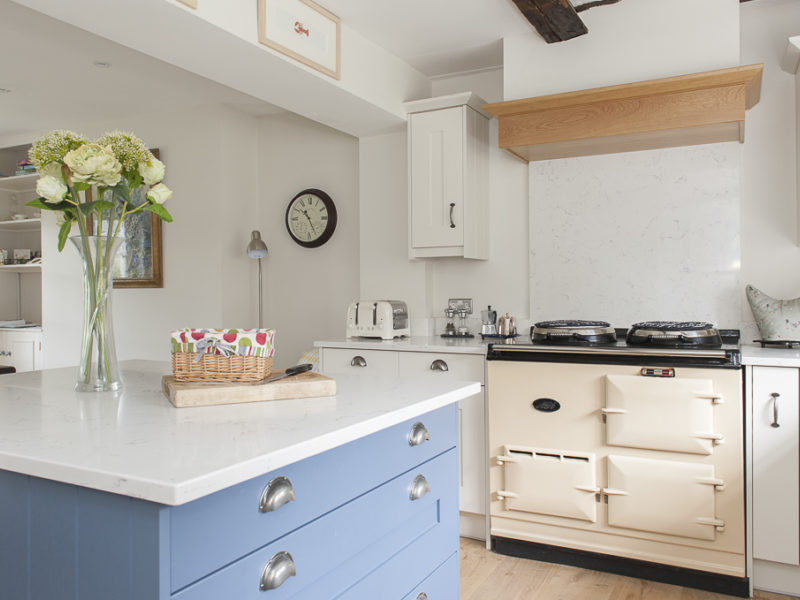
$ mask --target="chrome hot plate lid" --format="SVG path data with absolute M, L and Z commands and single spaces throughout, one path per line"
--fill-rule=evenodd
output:
M 633 324 L 627 333 L 626 340 L 628 344 L 643 345 L 681 347 L 721 347 L 722 341 L 720 333 L 711 323 L 701 322 L 650 321 Z
M 602 321 L 574 320 L 537 321 L 531 329 L 531 339 L 535 343 L 572 345 L 612 344 L 616 342 L 616 331 L 608 322 Z

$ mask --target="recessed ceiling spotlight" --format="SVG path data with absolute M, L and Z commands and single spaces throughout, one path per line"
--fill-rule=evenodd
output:
M 10 89 L 4 88 L 0 88 L 0 94 L 7 94 L 12 92 L 12 90 Z
M 111 63 L 100 61 L 95 61 L 91 64 L 96 67 L 98 68 L 105 69 L 111 68 Z

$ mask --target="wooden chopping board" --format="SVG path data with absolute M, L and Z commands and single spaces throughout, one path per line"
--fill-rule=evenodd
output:
M 288 399 L 332 396 L 336 394 L 336 383 L 334 379 L 309 371 L 300 374 L 265 384 L 249 383 L 178 382 L 170 375 L 162 377 L 162 390 L 175 407 L 192 407 Z M 271 376 L 284 372 L 274 371 Z

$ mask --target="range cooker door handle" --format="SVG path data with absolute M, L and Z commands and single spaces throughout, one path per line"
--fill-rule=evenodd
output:
M 577 490 L 582 491 L 589 493 L 596 494 L 601 492 L 601 488 L 594 486 L 575 486 L 576 491 Z
M 714 446 L 719 445 L 724 443 L 725 439 L 724 435 L 716 433 L 700 432 L 694 432 L 694 438 L 711 440 Z
M 498 465 L 501 466 L 506 462 L 510 462 L 515 463 L 519 462 L 519 458 L 510 456 L 502 455 L 498 455 L 500 456 L 495 457 Z
M 612 496 L 611 495 L 625 496 L 629 495 L 627 491 L 611 488 L 602 488 L 601 492 L 606 495 Z
M 710 394 L 698 392 L 694 394 L 696 398 L 701 399 L 706 399 L 711 400 L 712 404 L 720 404 L 724 403 L 724 397 L 719 394 Z
M 717 531 L 721 532 L 724 531 L 725 525 L 725 521 L 719 519 L 706 517 L 696 517 L 695 522 L 703 525 L 707 525 L 715 527 Z
M 699 477 L 694 480 L 701 484 L 706 484 L 714 486 L 716 491 L 724 491 L 725 487 L 725 482 L 724 480 L 712 477 Z
M 625 414 L 628 412 L 626 409 L 616 408 L 610 408 L 604 407 L 600 409 L 602 414 Z
M 504 490 L 497 490 L 496 495 L 498 500 L 503 500 L 507 498 L 515 499 L 519 497 L 519 495 L 513 492 L 508 491 Z

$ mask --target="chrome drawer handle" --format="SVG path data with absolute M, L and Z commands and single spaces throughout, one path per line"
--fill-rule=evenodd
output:
M 358 367 L 366 367 L 367 363 L 365 359 L 361 356 L 355 356 L 351 361 L 351 366 Z
M 410 500 L 412 501 L 419 500 L 431 491 L 430 486 L 425 477 L 420 474 L 415 477 L 411 485 L 410 494 Z
M 776 428 L 780 427 L 778 420 L 778 399 L 781 394 L 774 392 L 771 395 L 773 402 L 773 422 L 771 423 L 771 427 Z
M 410 446 L 417 446 L 429 440 L 430 436 L 428 431 L 422 422 L 418 422 L 413 425 L 408 437 L 408 442 Z
M 279 587 L 290 577 L 296 575 L 296 569 L 291 554 L 285 551 L 280 551 L 272 557 L 262 571 L 260 582 L 260 590 L 263 591 L 275 589 Z
M 281 476 L 272 480 L 267 484 L 262 492 L 259 502 L 259 511 L 263 513 L 274 511 L 287 503 L 296 499 L 292 484 L 288 478 Z
M 420 592 L 417 596 L 415 600 L 428 600 L 428 597 L 426 593 L 424 592 Z
M 436 370 L 445 372 L 449 370 L 447 363 L 444 360 L 438 359 L 432 362 L 429 369 L 436 371 Z

